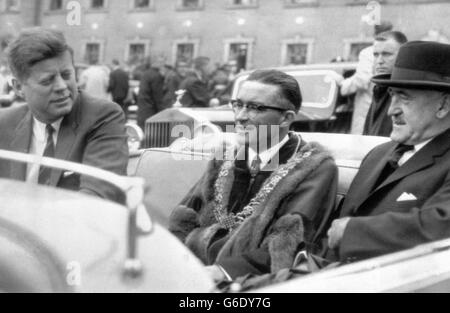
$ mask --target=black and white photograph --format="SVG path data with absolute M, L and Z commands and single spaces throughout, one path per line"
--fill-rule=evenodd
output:
M 321 293 L 450 293 L 450 0 L 0 0 L 0 293 L 132 293 L 169 294 L 171 312 L 266 311 L 282 306 L 276 294 Z

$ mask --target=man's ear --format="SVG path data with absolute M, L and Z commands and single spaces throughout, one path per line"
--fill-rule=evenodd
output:
M 442 97 L 441 101 L 440 101 L 438 110 L 436 116 L 437 114 L 437 118 L 442 119 L 450 115 L 450 93 L 446 92 Z
M 13 77 L 12 80 L 12 86 L 16 94 L 23 99 L 25 98 L 25 96 L 23 90 L 23 85 L 18 79 Z
M 291 124 L 295 121 L 296 114 L 294 111 L 290 110 L 285 112 L 282 120 L 280 124 L 280 127 L 289 128 Z

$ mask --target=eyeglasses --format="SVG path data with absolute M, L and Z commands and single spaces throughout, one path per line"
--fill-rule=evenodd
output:
M 263 105 L 259 104 L 255 102 L 247 102 L 245 103 L 240 100 L 230 100 L 230 102 L 231 106 L 235 113 L 236 113 L 240 112 L 243 108 L 247 108 L 248 112 L 251 113 L 256 114 L 265 112 L 270 109 L 278 111 L 283 112 L 290 110 L 291 109 L 287 109 L 278 107 Z

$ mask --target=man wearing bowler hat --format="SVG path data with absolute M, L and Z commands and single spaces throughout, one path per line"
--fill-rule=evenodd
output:
M 416 41 L 405 44 L 400 50 L 392 74 L 374 76 L 373 83 L 389 87 L 392 99 L 388 114 L 392 118 L 393 130 L 390 137 L 392 141 L 376 147 L 365 158 L 350 188 L 341 210 L 341 218 L 334 221 L 328 232 L 328 244 L 336 258 L 330 258 L 344 262 L 351 262 L 411 248 L 417 245 L 450 237 L 450 45 L 431 42 Z

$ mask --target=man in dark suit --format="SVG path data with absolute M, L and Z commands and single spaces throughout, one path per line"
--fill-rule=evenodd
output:
M 180 90 L 185 91 L 180 101 L 184 107 L 209 107 L 210 96 L 208 88 L 208 84 L 209 76 L 212 72 L 210 61 L 209 57 L 197 57 L 194 61 L 194 67 L 193 72 L 189 73 L 184 80 L 180 83 Z
M 109 84 L 108 91 L 111 93 L 113 102 L 119 104 L 122 108 L 125 114 L 127 114 L 127 109 L 125 103 L 125 101 L 128 95 L 129 89 L 129 76 L 120 66 L 120 62 L 115 59 L 112 61 L 113 65 L 113 69 L 110 74 Z
M 46 156 L 81 163 L 125 175 L 128 159 L 127 139 L 124 124 L 124 114 L 118 105 L 108 101 L 94 98 L 78 90 L 73 63 L 73 51 L 67 44 L 62 33 L 52 30 L 34 28 L 22 31 L 8 47 L 8 61 L 13 74 L 13 86 L 16 92 L 26 100 L 26 105 L 5 109 L 0 112 L 0 149 Z M 111 186 L 88 177 L 32 164 L 28 165 L 0 160 L 0 177 L 12 178 L 29 182 L 66 188 L 118 201 L 122 201 L 123 195 Z
M 341 218 L 333 222 L 328 234 L 329 247 L 337 251 L 338 260 L 342 262 L 355 261 L 411 248 L 417 245 L 450 237 L 450 45 L 431 42 L 416 42 L 408 43 L 401 47 L 395 65 L 392 75 L 377 75 L 372 80 L 377 84 L 390 87 L 392 102 L 388 112 L 393 124 L 392 141 L 377 147 L 366 156 L 350 188 L 341 212 Z
M 139 92 L 137 102 L 138 107 L 137 118 L 138 125 L 141 129 L 145 129 L 145 123 L 148 118 L 152 116 L 165 109 L 163 105 L 163 96 L 164 78 L 159 71 L 158 67 L 151 67 L 143 73 L 140 83 Z
M 388 86 L 375 85 L 373 88 L 373 92 L 372 101 L 365 121 L 363 135 L 380 136 L 389 137 L 392 131 L 392 122 L 390 117 L 387 113 L 390 105 L 391 99 Z M 387 31 L 375 37 L 375 41 L 373 46 L 374 60 L 374 69 L 375 75 L 387 74 L 391 74 L 393 69 L 398 52 L 401 46 L 407 42 L 407 37 L 402 33 L 398 31 Z

